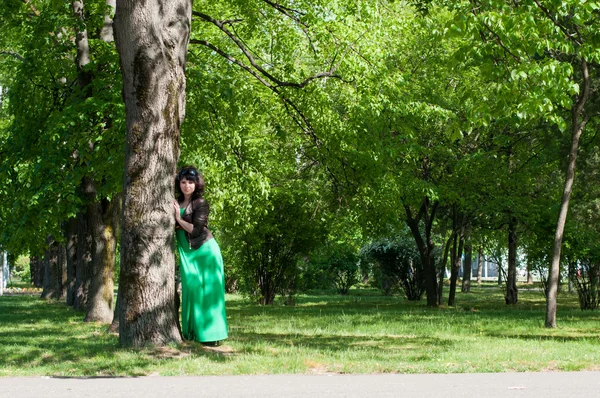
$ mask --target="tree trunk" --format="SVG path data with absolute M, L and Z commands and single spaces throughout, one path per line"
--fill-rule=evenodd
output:
M 4 291 L 4 287 L 5 281 L 4 277 L 5 259 L 6 257 L 4 252 L 0 251 L 0 296 L 2 296 Z
M 77 216 L 77 238 L 76 259 L 75 272 L 76 276 L 75 281 L 75 296 L 73 306 L 75 310 L 85 310 L 87 303 L 89 288 L 89 279 L 87 275 L 87 270 L 91 261 L 92 243 L 92 237 L 88 229 L 87 217 L 86 213 L 79 213 Z
M 66 271 L 67 275 L 66 296 L 66 305 L 73 306 L 75 302 L 76 292 L 76 275 L 77 253 L 77 218 L 73 217 L 65 224 L 66 250 Z
M 463 270 L 463 278 L 461 290 L 463 292 L 470 292 L 470 286 L 472 271 L 472 247 L 470 237 L 470 227 L 467 227 L 467 230 L 465 244 L 465 260 Z
M 43 261 L 37 256 L 32 256 L 30 259 L 30 268 L 31 276 L 34 287 L 39 288 L 43 288 L 44 270 L 45 270 Z
M 64 247 L 50 237 L 48 239 L 49 245 L 44 257 L 44 269 L 43 290 L 40 298 L 47 300 L 52 299 L 58 300 L 66 297 L 66 255 L 64 252 Z
M 118 288 L 117 295 L 117 299 L 114 308 L 113 318 L 111 323 L 108 329 L 108 332 L 113 333 L 118 333 L 119 329 L 120 304 L 120 288 Z M 177 317 L 179 316 L 179 312 L 178 311 L 179 307 L 177 307 Z M 178 324 L 179 326 L 179 321 Z
M 458 275 L 461 263 L 462 255 L 464 244 L 464 232 L 460 231 L 455 234 L 454 242 L 452 252 L 452 263 L 450 285 L 449 289 L 449 293 L 448 306 L 453 307 L 455 304 L 455 298 Z
M 512 216 L 509 222 L 508 237 L 508 267 L 506 289 L 505 300 L 506 304 L 518 304 L 518 291 L 516 283 L 517 281 L 517 266 L 516 262 L 517 258 L 517 219 Z
M 121 346 L 161 345 L 181 341 L 174 309 L 175 304 L 174 247 L 173 184 L 179 152 L 180 127 L 185 114 L 185 64 L 190 31 L 192 4 L 190 0 L 117 0 L 114 24 L 115 40 L 120 59 L 127 126 L 124 179 L 121 252 L 119 338 Z
M 87 208 L 88 226 L 92 236 L 92 259 L 87 270 L 87 275 L 89 282 L 89 287 L 86 306 L 85 322 L 96 322 L 111 323 L 113 318 L 114 284 L 114 274 L 118 217 L 118 197 L 109 202 L 106 198 L 98 202 L 96 198 L 95 184 L 89 179 L 85 178 L 87 180 L 85 185 L 88 190 L 85 195 L 91 200 Z
M 481 246 L 478 249 L 478 260 L 477 279 L 477 284 L 481 286 L 482 281 L 483 265 L 484 263 L 483 250 Z
M 418 215 L 414 218 L 408 205 L 404 205 L 407 217 L 406 222 L 410 229 L 418 248 L 423 266 L 426 292 L 427 298 L 427 305 L 430 307 L 438 307 L 438 295 L 437 276 L 435 266 L 434 248 L 435 248 L 431 235 L 431 231 L 436 212 L 438 205 L 438 201 L 430 203 L 429 198 L 424 196 Z M 419 226 L 421 219 L 423 219 L 424 223 L 425 238 L 423 240 Z
M 571 112 L 571 129 L 572 133 L 567 172 L 566 173 L 565 184 L 560 207 L 557 223 L 553 245 L 552 256 L 548 279 L 548 290 L 546 308 L 545 326 L 549 328 L 556 328 L 556 321 L 557 297 L 560 271 L 560 260 L 563 236 L 575 174 L 577 155 L 580 137 L 584 130 L 588 120 L 587 114 L 581 119 L 582 114 L 589 94 L 590 86 L 590 80 L 588 66 L 585 60 L 581 60 L 581 67 L 583 82 L 583 90 Z
M 114 41 L 113 20 L 114 15 L 114 11 L 116 7 L 116 0 L 106 0 L 107 10 L 104 16 L 104 22 L 103 27 L 100 33 L 100 39 L 107 43 Z
M 446 269 L 449 252 L 450 245 L 453 240 L 454 233 L 451 233 L 446 242 L 444 246 L 443 254 L 440 272 L 439 276 L 438 293 L 438 305 L 442 305 L 443 299 L 443 288 L 444 274 Z

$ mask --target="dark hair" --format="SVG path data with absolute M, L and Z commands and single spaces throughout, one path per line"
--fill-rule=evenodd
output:
M 203 177 L 194 166 L 185 166 L 180 169 L 177 175 L 175 181 L 175 188 L 177 196 L 178 201 L 181 202 L 184 200 L 184 196 L 180 188 L 180 181 L 183 179 L 191 181 L 195 184 L 195 189 L 192 195 L 191 199 L 193 200 L 201 197 L 204 193 L 205 182 Z

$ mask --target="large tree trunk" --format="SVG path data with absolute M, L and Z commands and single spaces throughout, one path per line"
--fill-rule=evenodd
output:
M 90 199 L 90 203 L 87 208 L 88 226 L 92 236 L 92 260 L 86 273 L 89 280 L 89 288 L 86 306 L 86 313 L 84 321 L 109 323 L 113 320 L 114 282 L 114 274 L 118 218 L 118 197 L 110 201 L 104 199 L 100 201 L 96 200 L 95 184 L 88 178 L 84 186 L 89 190 L 85 193 Z
M 408 205 L 404 205 L 407 217 L 406 222 L 409 227 L 417 245 L 423 265 L 425 284 L 427 299 L 427 305 L 430 307 L 438 307 L 438 295 L 437 276 L 435 267 L 434 246 L 433 240 L 431 236 L 431 232 L 435 215 L 438 205 L 437 201 L 431 204 L 428 197 L 424 197 L 417 215 L 414 218 Z M 423 239 L 419 225 L 422 218 L 424 222 L 424 228 L 425 236 Z
M 517 271 L 516 267 L 517 259 L 517 220 L 512 216 L 509 222 L 508 237 L 508 267 L 505 300 L 506 304 L 518 304 L 518 291 L 516 283 L 517 281 Z
M 66 296 L 66 305 L 73 306 L 75 302 L 76 292 L 76 275 L 77 253 L 77 218 L 73 217 L 66 223 L 65 227 L 66 249 L 66 271 L 67 275 Z
M 85 310 L 87 303 L 89 288 L 89 279 L 87 275 L 87 271 L 90 263 L 91 263 L 92 249 L 92 237 L 88 229 L 87 217 L 86 213 L 79 213 L 77 216 L 77 238 L 76 259 L 75 272 L 76 276 L 75 281 L 75 296 L 73 306 L 75 310 Z
M 123 79 L 123 95 L 125 103 L 127 128 L 124 179 L 121 251 L 119 337 L 121 346 L 161 345 L 181 341 L 175 314 L 174 239 L 173 188 L 179 151 L 180 126 L 184 119 L 185 107 L 185 64 L 190 31 L 192 5 L 190 0 L 117 0 L 114 25 L 115 37 Z
M 581 117 L 589 95 L 590 87 L 590 78 L 587 64 L 585 60 L 581 60 L 581 69 L 583 81 L 583 89 L 571 113 L 571 144 L 564 188 L 557 223 L 554 240 L 548 279 L 548 290 L 546 308 L 545 326 L 549 328 L 556 328 L 556 322 L 557 296 L 558 291 L 560 268 L 560 260 L 563 236 L 575 174 L 577 155 L 580 137 L 584 130 L 588 120 L 588 114 Z
M 472 248 L 470 236 L 470 227 L 467 227 L 467 231 L 466 235 L 464 251 L 465 251 L 465 260 L 463 268 L 463 277 L 461 291 L 464 292 L 470 292 L 471 279 L 472 273 Z

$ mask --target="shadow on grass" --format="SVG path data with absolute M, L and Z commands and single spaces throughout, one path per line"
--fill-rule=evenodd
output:
M 417 360 L 426 360 L 440 352 L 451 349 L 454 345 L 453 341 L 446 339 L 409 335 L 364 336 L 346 335 L 313 335 L 298 333 L 262 333 L 243 331 L 237 331 L 235 338 L 243 346 L 238 353 L 243 354 L 259 354 L 266 350 L 284 351 L 294 348 L 299 348 L 317 352 L 344 352 L 356 350 L 366 350 L 371 352 L 370 358 L 377 360 L 386 360 L 393 356 L 398 355 L 406 358 L 407 356 Z M 422 353 L 425 348 L 427 353 Z
M 73 310 L 59 302 L 44 302 L 37 297 L 13 296 L 0 298 L 0 356 L 4 368 L 10 368 L 24 370 L 35 368 L 42 369 L 42 374 L 64 375 L 74 374 L 88 376 L 110 376 L 117 375 L 142 376 L 152 372 L 160 362 L 190 357 L 203 357 L 214 362 L 223 362 L 228 360 L 227 354 L 204 349 L 200 346 L 190 345 L 159 347 L 148 347 L 135 350 L 118 347 L 118 336 L 106 333 L 106 325 L 91 323 L 83 323 L 84 314 Z

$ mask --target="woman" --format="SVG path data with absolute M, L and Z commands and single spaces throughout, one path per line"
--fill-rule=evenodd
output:
M 203 198 L 204 186 L 204 180 L 196 168 L 191 166 L 182 167 L 176 178 L 176 188 L 178 195 L 178 200 L 173 203 L 176 226 L 177 244 L 180 256 L 180 263 L 182 290 L 182 334 L 185 339 L 194 340 L 209 345 L 215 345 L 228 337 L 228 330 L 226 318 L 224 292 L 224 276 L 223 261 L 218 244 L 207 227 L 209 208 L 207 201 Z

